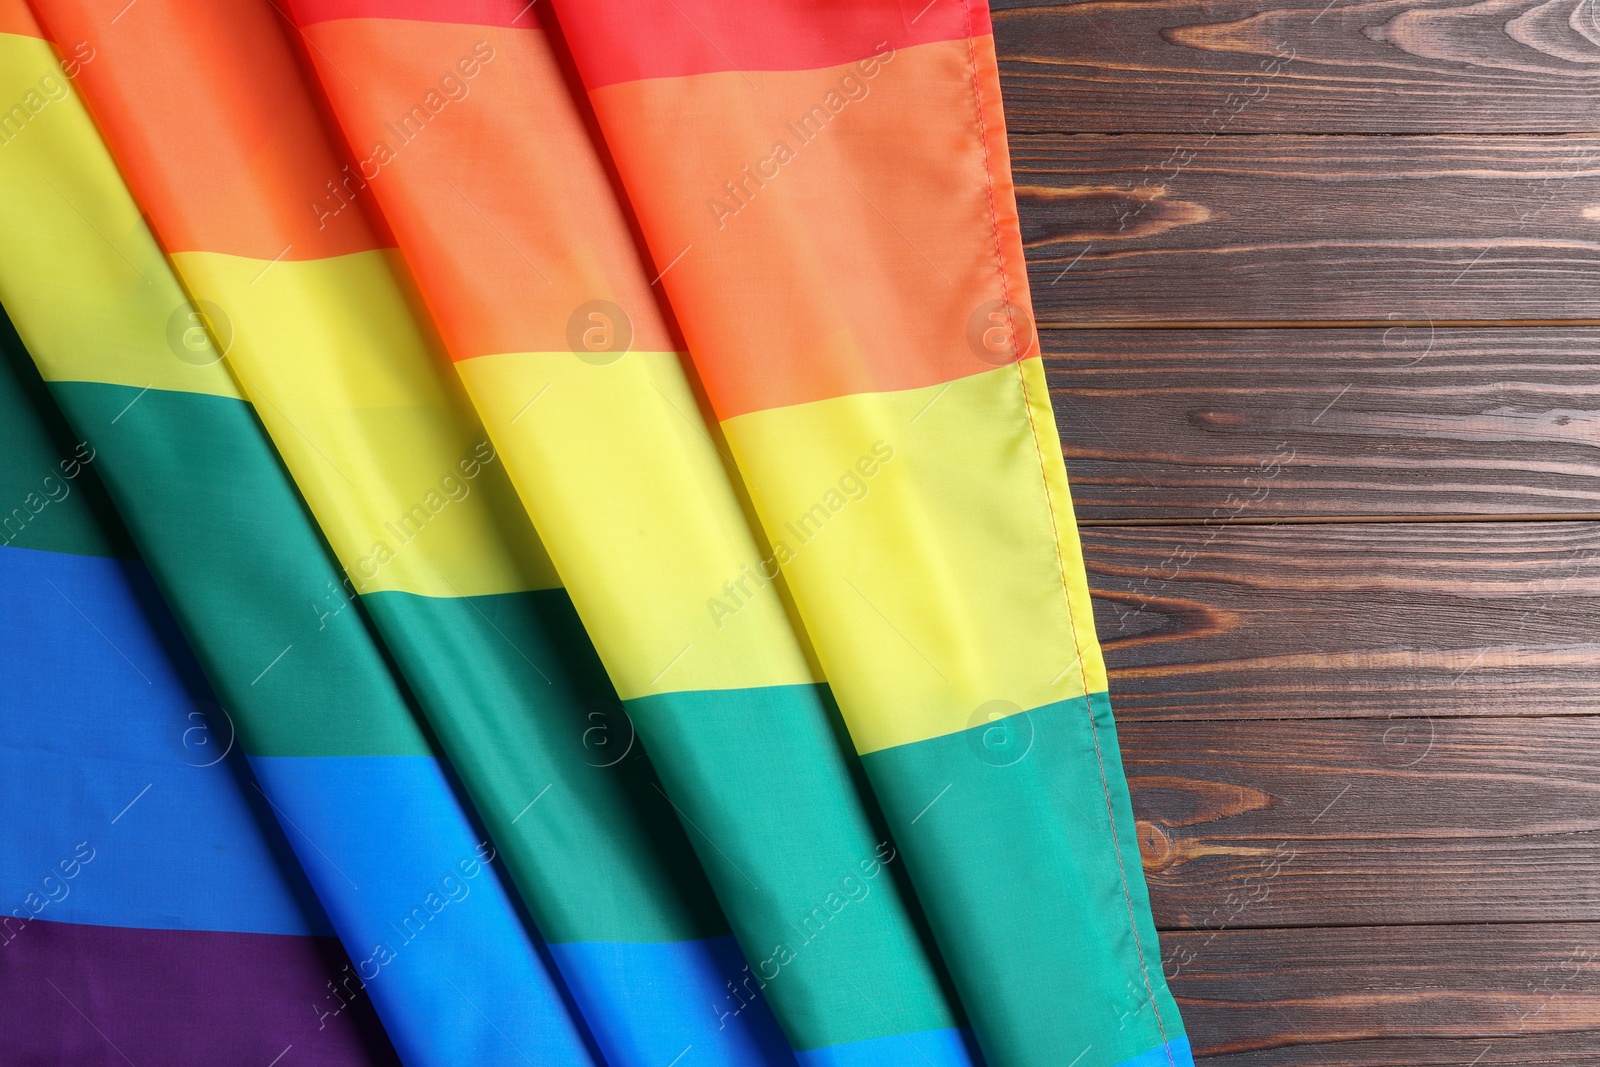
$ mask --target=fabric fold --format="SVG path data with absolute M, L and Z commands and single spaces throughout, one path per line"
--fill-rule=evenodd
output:
M 231 728 L 98 482 L 102 455 L 67 429 L 8 321 L 0 315 L 0 501 L 0 583 L 7 605 L 0 617 L 0 658 L 7 682 L 0 694 L 0 809 L 8 813 L 0 854 L 0 1021 L 7 1062 L 94 1064 L 138 1061 L 201 1067 L 240 1057 L 264 1063 L 296 1046 L 298 1063 L 351 1067 L 398 1063 L 368 1003 L 324 1021 L 313 1010 L 349 963 L 266 802 L 256 793 Z M 43 49 L 0 38 L 7 72 L 18 54 Z
M 987 6 L 983 1 L 781 0 L 752 7 L 702 0 L 554 0 L 559 19 L 706 392 L 850 731 L 990 1066 L 1189 1061 L 1181 1021 L 1162 974 L 1062 460 L 1034 331 Z
M 522 4 L 363 3 L 305 0 L 292 4 L 314 65 L 355 157 L 366 161 L 350 195 L 379 203 L 450 354 L 656 767 L 749 960 L 719 988 L 678 1008 L 685 1019 L 715 1030 L 744 1022 L 770 1004 L 802 1063 L 965 1064 L 971 1061 L 963 1023 L 856 758 L 844 741 L 831 696 L 777 588 L 756 572 L 770 552 L 753 526 L 747 497 L 684 361 L 683 345 L 643 258 L 549 12 Z M 714 601 L 731 595 L 739 607 L 721 612 Z
M 343 570 L 309 605 L 318 625 L 367 613 L 471 798 L 600 1051 L 614 1065 L 664 1062 L 694 1044 L 707 1062 L 763 1062 L 777 1035 L 759 1011 L 720 1027 L 703 1007 L 744 965 L 696 862 L 554 572 L 455 376 L 443 358 L 380 216 L 347 183 L 355 165 L 329 135 L 320 95 L 305 74 L 294 28 L 265 0 L 223 4 L 159 0 L 132 9 L 109 29 L 115 3 L 41 3 L 61 37 L 94 36 L 99 57 L 83 76 L 84 90 L 116 158 L 206 323 L 204 332 L 241 383 Z M 484 968 L 482 989 L 459 999 L 495 1024 L 521 1018 L 531 1039 L 511 1031 L 499 1050 L 509 1058 L 530 1050 L 540 1012 L 555 1020 L 559 1012 Z M 360 766 L 328 762 L 278 767 L 286 783 L 304 787 L 314 771 L 371 817 Z M 469 43 L 458 59 L 492 68 L 496 56 Z M 183 95 L 166 91 L 175 70 L 190 74 Z M 396 815 L 429 818 L 388 798 Z M 351 825 L 337 821 L 319 831 L 336 837 Z M 451 949 L 468 957 L 479 947 L 464 941 Z M 442 1039 L 427 1046 L 430 1055 L 448 1055 Z
M 186 697 L 218 703 L 350 962 L 315 1021 L 348 1036 L 368 999 L 408 1064 L 553 1062 L 618 1066 L 1188 1067 L 1192 1054 L 1163 975 L 1068 486 L 1033 320 L 988 11 L 984 0 L 774 0 L 750 7 L 719 0 L 221 0 L 26 0 L 56 41 L 53 55 L 23 0 L 0 0 L 0 88 L 22 101 L 0 128 L 0 295 L 204 669 Z M 316 937 L 265 872 L 200 932 Z M 48 951 L 94 958 L 89 928 L 120 919 L 81 900 Z M 24 550 L 0 546 L 13 583 L 36 582 Z M 142 935 L 104 935 L 95 944 L 130 950 Z
M 66 40 L 60 65 L 17 0 L 5 0 L 5 77 L 46 86 L 51 100 L 0 152 L 0 297 L 74 428 L 98 453 L 97 467 L 200 662 L 271 809 L 289 839 L 350 960 L 302 1010 L 322 1029 L 373 1006 L 408 1064 L 518 1063 L 535 1054 L 570 1063 L 594 1063 L 587 1036 L 523 920 L 492 843 L 480 832 L 360 610 L 340 610 L 342 577 L 212 337 L 223 316 L 213 303 L 191 301 L 152 237 L 77 94 L 89 70 L 113 67 L 114 9 Z

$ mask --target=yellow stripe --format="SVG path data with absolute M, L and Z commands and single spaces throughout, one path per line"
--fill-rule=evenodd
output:
M 738 416 L 723 425 L 789 581 L 859 751 L 864 753 L 963 730 L 1005 712 L 1024 710 L 1106 688 L 1059 445 L 1053 429 L 1036 446 L 1029 416 L 1053 428 L 1038 358 L 946 384 L 901 392 L 861 394 Z M 1023 375 L 1032 409 L 1023 403 Z
M 493 355 L 456 364 L 542 534 L 622 698 L 665 692 L 809 683 L 816 680 L 777 589 L 755 572 L 765 553 L 733 488 L 728 467 L 714 445 L 675 353 L 630 353 L 609 365 L 594 365 L 564 352 Z
M 237 386 L 189 304 L 122 181 L 89 116 L 44 40 L 0 33 L 0 188 L 0 256 L 15 269 L 6 270 L 0 296 L 8 305 L 42 311 L 16 324 L 46 380 L 88 381 L 239 397 Z
M 192 293 L 221 307 L 234 336 L 228 359 L 334 550 L 359 591 L 400 590 L 430 596 L 469 596 L 553 587 L 560 584 L 454 374 L 421 334 L 403 283 L 404 269 L 393 251 L 374 251 L 318 260 L 273 262 L 206 252 L 175 253 L 172 261 Z

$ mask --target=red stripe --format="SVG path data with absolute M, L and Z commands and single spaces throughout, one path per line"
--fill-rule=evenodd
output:
M 528 0 L 289 0 L 288 6 L 297 24 L 307 26 L 317 23 L 345 19 L 372 18 L 525 28 L 532 28 L 537 24 L 536 5 Z
M 879 53 L 885 44 L 895 49 L 991 33 L 987 0 L 761 0 L 742 4 L 725 0 L 555 0 L 560 21 L 589 89 L 630 81 L 727 71 L 770 71 L 818 69 L 846 64 Z

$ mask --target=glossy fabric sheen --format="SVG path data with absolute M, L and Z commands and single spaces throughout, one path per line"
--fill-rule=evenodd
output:
M 396 646 L 428 666 L 415 674 L 421 699 L 452 709 L 436 726 L 457 770 L 471 783 L 480 816 L 501 846 L 524 894 L 533 901 L 541 932 L 551 942 L 674 942 L 723 935 L 728 930 L 673 813 L 564 591 L 545 591 L 470 598 L 427 598 L 401 593 L 374 594 L 366 603 Z
M 309 199 L 340 178 L 345 161 L 324 134 L 315 99 L 304 91 L 294 47 L 284 36 L 282 18 L 272 4 L 241 0 L 196 5 L 179 0 L 143 0 L 119 18 L 120 6 L 92 0 L 43 0 L 32 5 L 54 42 L 91 41 L 96 57 L 83 65 L 77 81 L 113 148 L 122 176 L 134 190 L 168 252 L 207 251 L 266 261 L 298 261 L 340 256 L 390 245 L 387 236 L 364 212 L 351 211 L 326 221 L 307 209 Z M 252 48 L 235 52 L 225 42 L 250 40 Z
M 632 198 L 657 261 L 683 257 L 663 279 L 718 418 L 860 392 L 917 388 L 983 372 L 996 364 L 973 353 L 969 331 L 975 312 L 1006 294 L 1027 292 L 1014 206 L 1004 211 L 1009 225 L 996 236 L 983 148 L 1003 164 L 995 179 L 997 203 L 1010 203 L 998 97 L 986 105 L 986 141 L 978 142 L 971 64 L 979 56 L 993 74 L 992 42 L 983 38 L 902 47 L 891 39 L 880 53 L 822 70 L 726 72 L 607 85 L 591 95 L 624 182 L 650 191 Z M 703 134 L 686 141 L 673 137 L 675 118 L 685 113 L 719 115 Z M 655 162 L 667 154 L 676 166 L 663 170 Z
M 355 964 L 351 996 L 370 995 L 402 1060 L 411 1063 L 523 1064 L 529 1059 L 575 1064 L 592 1062 L 585 1033 L 570 1012 L 550 1010 L 565 997 L 539 947 L 522 924 L 493 845 L 482 838 L 459 805 L 444 768 L 433 757 L 252 757 L 250 766 L 269 792 L 306 798 L 291 830 L 320 852 L 303 858 Z
M 875 806 L 836 731 L 836 711 L 819 694 L 804 642 L 771 580 L 751 581 L 769 552 L 752 530 L 749 506 L 679 352 L 652 349 L 675 335 L 650 290 L 653 271 L 640 262 L 630 219 L 604 196 L 610 177 L 592 146 L 589 118 L 568 101 L 562 56 L 543 13 L 540 28 L 444 27 L 367 18 L 309 24 L 319 74 L 354 151 L 394 143 L 396 110 L 438 71 L 459 70 L 451 103 L 385 160 L 369 191 L 383 208 L 478 410 L 628 709 L 750 962 L 726 979 L 717 1029 L 746 1025 L 767 996 L 792 1045 L 802 1049 L 951 1028 L 959 1020 L 942 988 L 939 962 L 928 954 L 912 902 L 891 875 L 789 967 L 771 958 L 805 918 L 831 898 L 878 846 Z M 581 330 L 627 331 L 616 358 L 572 343 L 572 322 Z M 742 587 L 740 610 L 723 615 L 713 602 Z M 460 67 L 460 56 L 487 52 L 478 42 L 492 43 L 493 60 Z M 515 300 L 494 299 L 507 280 L 524 280 Z M 764 984 L 751 969 L 785 967 L 781 979 Z M 485 262 L 504 268 L 492 286 L 481 285 Z M 596 1037 L 608 1041 L 603 1014 Z
M 1161 1040 L 1155 1016 L 1177 1019 L 1177 1009 L 1163 985 L 1147 984 L 1147 974 L 1161 962 L 1146 955 L 1158 944 L 1142 879 L 1114 877 L 1122 870 L 1138 872 L 1139 856 L 1127 791 L 1118 766 L 1103 779 L 1080 772 L 1116 755 L 1115 729 L 1104 693 L 1034 709 L 964 731 L 868 754 L 863 760 L 917 885 L 936 880 L 941 892 L 924 894 L 926 908 L 969 1013 L 986 1023 L 985 1056 L 990 1062 L 1065 1063 L 1091 1045 L 1096 1061 L 1115 1065 Z M 1050 975 L 1051 983 L 979 985 L 972 976 L 992 973 Z M 971 936 L 968 924 L 976 911 L 990 916 L 981 937 Z M 1122 923 L 1082 921 L 1084 915 L 1120 916 Z M 1057 1010 L 1064 995 L 1072 1010 Z
M 200 297 L 226 308 L 237 338 L 228 356 L 357 591 L 394 589 L 434 596 L 468 596 L 549 587 L 559 583 L 495 459 L 495 454 L 411 314 L 393 254 L 375 251 L 301 262 L 271 262 L 198 251 L 173 256 L 178 272 Z
M 24 529 L 34 547 L 0 546 L 0 582 L 13 609 L 0 617 L 0 654 L 8 684 L 0 695 L 0 792 L 8 819 L 0 854 L 0 1021 L 8 1057 L 19 1062 L 97 1063 L 123 1046 L 165 1064 L 212 1064 L 220 1053 L 275 1056 L 286 1042 L 319 1036 L 307 1062 L 347 1065 L 392 1063 L 393 1053 L 368 1009 L 354 1011 L 319 1030 L 305 1010 L 346 959 L 270 811 L 245 770 L 235 737 L 141 562 L 105 554 L 128 547 L 99 490 L 95 451 L 72 441 L 4 317 L 0 321 L 0 483 L 7 491 L 30 483 L 45 503 Z
M 675 1057 L 747 1067 L 788 1067 L 796 1061 L 764 1000 L 756 996 L 738 1013 L 718 1009 L 727 998 L 727 983 L 741 974 L 745 961 L 732 936 L 697 941 L 648 943 L 576 942 L 551 945 L 551 950 L 575 995 L 590 1004 L 609 1000 L 610 1010 L 592 1015 L 597 1041 L 607 1050 L 612 1062 L 649 1064 L 668 1063 Z
M 62 295 L 80 286 L 96 294 L 96 300 L 71 303 L 72 313 L 29 317 L 35 359 L 46 380 L 83 380 L 240 397 L 236 382 L 201 330 L 183 333 L 195 347 L 188 360 L 175 358 L 167 333 L 171 317 L 188 304 L 98 135 L 72 82 L 58 68 L 49 45 L 37 36 L 0 33 L 0 99 L 22 99 L 42 85 L 58 87 L 53 100 L 0 152 L 0 167 L 10 203 L 0 219 L 0 249 L 27 262 L 30 269 L 9 271 L 5 296 L 13 307 L 47 307 L 63 303 Z M 19 0 L 9 0 L 0 10 L 26 12 Z M 48 257 L 32 251 L 46 246 L 53 251 Z
M 1090 709 L 1104 685 L 1058 440 L 1037 355 L 993 49 L 982 2 L 942 4 L 938 19 L 959 19 L 959 32 L 918 37 L 899 3 L 854 3 L 847 21 L 873 48 L 824 58 L 807 45 L 773 46 L 748 23 L 804 22 L 824 5 L 784 0 L 744 17 L 723 6 L 704 25 L 662 7 L 663 27 L 685 22 L 715 46 L 718 27 L 728 27 L 757 54 L 746 62 L 691 59 L 702 47 L 657 27 L 643 46 L 633 4 L 556 1 L 600 127 L 654 259 L 677 264 L 660 279 L 812 644 L 853 736 L 986 1060 L 994 1067 L 1072 1062 L 1110 1067 L 1159 1045 L 1170 1058 L 1183 1026 L 1163 983 L 1109 714 Z M 1101 798 L 1101 818 L 1086 835 L 1063 834 L 1054 797 L 1067 789 Z M 994 805 L 956 801 L 964 782 L 993 770 Z M 665 65 L 620 70 L 617 56 L 667 57 Z M 682 115 L 694 115 L 696 137 L 671 132 Z
M 411 21 L 397 16 L 310 21 L 304 30 L 358 165 L 334 194 L 319 199 L 319 210 L 342 211 L 363 200 L 379 200 L 403 243 L 434 320 L 454 360 L 497 353 L 566 351 L 573 310 L 602 297 L 626 309 L 630 352 L 674 351 L 681 347 L 674 327 L 658 311 L 659 296 L 648 283 L 657 271 L 642 269 L 635 236 L 617 209 L 608 165 L 594 151 L 588 121 L 569 85 L 558 38 L 539 26 L 545 17 L 534 7 L 514 26 Z M 560 210 L 530 211 L 519 190 L 535 186 Z M 307 16 L 318 14 L 318 5 L 295 3 L 289 9 Z M 538 137 L 513 135 L 516 130 L 538 130 Z
M 528 592 L 556 587 L 557 579 L 464 395 L 417 310 L 403 263 L 384 248 L 302 256 L 293 224 L 248 233 L 221 217 L 248 203 L 266 220 L 283 219 L 309 165 L 336 152 L 324 126 L 290 123 L 273 134 L 273 151 L 249 152 L 259 130 L 245 73 L 295 90 L 285 113 L 316 109 L 314 93 L 283 69 L 294 62 L 280 40 L 256 41 L 249 18 L 223 24 L 169 2 L 138 12 L 136 35 L 173 64 L 203 67 L 193 97 L 144 97 L 142 109 L 112 110 L 102 121 L 114 154 L 125 151 L 133 191 L 155 205 L 151 219 L 186 287 L 203 303 L 221 308 L 228 359 L 346 573 L 309 605 L 320 628 L 370 615 L 487 825 L 504 845 L 507 872 L 547 936 L 624 943 L 705 938 L 727 931 L 671 810 L 660 803 L 641 751 L 626 769 L 591 766 L 582 747 L 595 706 L 621 715 L 605 678 L 582 669 L 587 650 L 547 628 Z M 462 997 L 434 995 L 449 969 L 430 965 L 374 994 L 403 1056 L 438 1057 L 463 1035 L 433 1022 L 466 1009 L 513 1034 L 507 1045 L 577 1055 L 571 1007 L 613 1018 L 600 1043 L 642 1025 L 617 1012 L 623 990 L 586 985 L 587 1005 L 568 1005 L 515 923 L 497 922 L 495 936 L 444 941 L 437 955 L 495 951 L 486 964 L 501 969 L 488 987 Z M 231 114 L 215 131 L 239 165 L 232 204 L 177 204 L 191 178 L 180 163 L 184 128 Z M 369 930 L 371 896 L 344 899 L 345 886 L 327 883 L 331 911 L 352 929 Z M 136 82 L 115 77 L 87 87 L 92 106 L 101 96 L 144 92 Z M 254 248 L 265 232 L 288 249 L 276 258 L 233 253 Z M 511 1023 L 502 1023 L 486 1005 L 522 1002 Z M 54 12 L 72 29 L 86 9 L 66 3 Z M 349 227 L 367 208 L 341 204 L 337 225 Z M 118 70 L 131 56 L 115 48 L 97 61 Z M 411 788 L 375 769 L 375 790 Z M 216 53 L 240 57 L 230 72 L 213 66 Z M 291 787 L 315 792 L 313 777 L 288 777 Z M 438 834 L 460 831 L 441 816 Z M 157 141 L 171 149 L 139 154 Z M 610 846 L 611 865 L 593 839 Z
M 284 842 L 268 845 L 259 824 L 274 817 L 232 760 L 220 759 L 232 743 L 231 726 L 216 703 L 141 563 L 7 547 L 0 550 L 0 582 L 12 607 L 0 625 L 0 660 L 9 666 L 0 708 L 0 790 L 6 812 L 49 810 L 45 797 L 58 797 L 82 808 L 83 824 L 67 828 L 89 833 L 98 866 L 47 912 L 50 919 L 99 925 L 288 934 L 332 933 Z M 0 899 L 20 901 L 42 872 L 71 851 L 72 841 L 0 836 Z M 64 670 L 74 677 L 71 702 L 58 698 Z
M 58 42 L 54 64 L 21 0 L 0 0 L 0 87 L 27 103 L 0 137 L 0 292 L 152 567 L 143 586 L 129 545 L 66 512 L 16 513 L 0 579 L 62 625 L 27 564 L 51 535 L 106 555 L 84 566 L 144 603 L 165 594 L 203 669 L 146 679 L 145 714 L 218 695 L 235 717 L 266 807 L 217 802 L 188 829 L 167 820 L 153 790 L 199 788 L 150 770 L 148 852 L 240 832 L 271 810 L 306 875 L 283 895 L 253 876 L 288 852 L 236 853 L 205 866 L 204 894 L 147 863 L 124 893 L 74 895 L 55 917 L 136 927 L 174 893 L 173 924 L 233 936 L 299 939 L 301 961 L 331 926 L 350 958 L 315 1020 L 357 1032 L 372 1008 L 407 1063 L 972 1067 L 1179 1067 L 1192 1061 L 1160 964 L 1066 477 L 1034 331 L 987 4 L 962 0 L 916 7 L 886 0 L 554 0 L 289 0 L 29 0 Z M 31 735 L 17 788 L 43 788 L 67 766 L 47 737 Z M 146 764 L 87 747 L 76 759 L 105 762 L 99 809 Z M 134 682 L 109 661 L 80 688 L 102 702 Z M 109 624 L 136 651 L 151 648 L 127 611 Z M 62 650 L 23 633 L 9 639 L 44 662 Z M 30 501 L 25 473 L 0 479 Z
M 657 758 L 666 784 L 687 821 L 708 842 L 701 859 L 719 886 L 726 910 L 751 959 L 734 981 L 734 997 L 718 997 L 718 1009 L 737 1014 L 743 996 L 765 992 L 797 1049 L 810 1050 L 886 1036 L 954 1028 L 963 1021 L 943 996 L 943 963 L 929 950 L 896 852 L 839 728 L 836 709 L 826 687 L 806 685 L 662 694 L 628 702 L 629 711 Z M 772 862 L 773 841 L 782 841 L 782 864 Z M 699 784 L 716 779 L 715 790 Z
M 751 527 L 675 353 L 635 352 L 610 365 L 594 366 L 567 352 L 484 356 L 457 364 L 468 388 L 492 430 L 510 472 L 563 573 L 570 575 L 575 601 L 623 698 L 666 692 L 810 683 L 817 678 L 774 587 L 751 597 L 737 615 L 721 615 L 710 604 L 730 581 L 745 580 L 769 554 Z M 520 419 L 517 412 L 548 388 L 549 394 Z M 598 483 L 610 487 L 603 495 L 591 491 Z
M 76 381 L 56 383 L 51 390 L 75 424 L 99 429 L 93 436 L 120 508 L 148 558 L 156 562 L 163 587 L 188 632 L 204 634 L 197 650 L 229 707 L 237 711 L 240 735 L 250 753 L 266 755 L 415 755 L 430 750 L 361 614 L 338 609 L 347 602 L 338 572 L 247 404 L 221 397 Z M 248 546 L 250 566 L 241 571 L 236 566 L 241 545 Z M 237 613 L 241 601 L 252 606 L 247 616 Z
M 910 4 L 893 5 L 887 18 L 884 5 L 841 0 L 782 0 L 754 5 L 721 4 L 713 0 L 644 0 L 630 6 L 630 18 L 616 22 L 605 4 L 578 6 L 562 11 L 562 24 L 583 57 L 584 82 L 591 90 L 615 83 L 725 71 L 755 72 L 814 69 L 863 59 L 892 38 L 897 47 L 956 39 L 989 32 L 988 6 L 942 2 L 917 10 Z
M 1090 629 L 1074 627 L 1060 610 L 1062 565 L 1054 553 L 995 550 L 1025 532 L 1041 544 L 1052 540 L 1055 519 L 1063 519 L 1063 550 L 1076 565 L 1078 549 L 1069 511 L 1058 517 L 1043 505 L 1033 434 L 1018 412 L 1023 396 L 1015 367 L 1003 367 L 943 385 L 892 393 L 865 393 L 740 416 L 724 424 L 731 448 L 743 467 L 764 472 L 752 490 L 810 632 L 830 635 L 824 646 L 831 679 L 860 695 L 845 710 L 857 749 L 867 752 L 967 729 L 977 709 L 998 700 L 1023 710 L 1106 687 L 1103 663 Z M 1087 589 L 1074 592 L 1074 610 L 1089 618 Z M 1035 358 L 1024 365 L 1042 390 L 1042 372 Z M 919 518 L 909 529 L 901 519 L 909 513 Z M 796 440 L 815 442 L 797 455 Z
M 403 887 L 433 878 L 432 857 L 470 853 L 481 839 L 430 756 L 366 756 L 372 752 L 429 752 L 407 699 L 358 611 L 344 611 L 330 624 L 315 609 L 341 587 L 338 573 L 248 405 L 216 396 L 73 383 L 57 387 L 77 401 L 106 398 L 93 390 L 127 388 L 132 394 L 108 417 L 96 418 L 92 404 L 79 403 L 73 419 L 92 427 L 119 507 L 146 536 L 139 538 L 165 592 L 177 591 L 177 613 L 185 631 L 199 644 L 208 676 L 240 725 L 241 741 L 252 754 L 340 751 L 362 760 L 421 760 L 435 772 L 416 781 L 376 772 L 364 790 L 372 806 L 357 822 L 343 824 L 350 852 L 293 829 L 327 812 L 330 799 L 315 789 L 316 776 L 281 775 L 262 786 L 352 958 L 372 951 L 366 933 L 387 919 L 365 908 L 371 897 L 353 896 L 342 868 L 364 866 L 371 880 Z M 407 1031 L 404 1055 L 414 1063 L 449 1062 L 456 1047 L 489 1047 L 486 1034 L 501 1040 L 488 1016 L 504 998 L 515 1003 L 513 1026 L 573 1063 L 589 1061 L 589 1046 L 515 905 L 501 892 L 480 893 L 476 911 L 491 935 L 463 941 L 436 939 L 429 953 L 445 961 L 371 993 L 386 1022 L 415 1016 L 415 1004 L 428 1004 L 428 1027 Z M 54 324 L 99 300 L 93 287 L 68 287 L 37 302 L 12 296 L 30 260 L 50 257 L 49 246 L 21 245 L 0 266 L 0 298 L 12 302 L 24 335 L 36 349 L 65 334 Z M 427 802 L 432 822 L 415 826 L 407 849 L 363 853 L 359 843 L 372 839 L 368 822 L 409 804 Z M 72 168 L 74 156 L 106 151 L 95 142 L 80 138 L 31 157 L 32 168 L 5 171 L 8 183 L 39 181 Z M 164 332 L 174 309 L 162 296 L 178 289 L 170 275 L 160 282 L 148 279 L 131 305 Z M 474 1006 L 443 980 L 454 968 L 494 974 L 502 980 Z M 210 419 L 155 420 L 164 413 L 153 397 L 205 403 Z M 118 247 L 89 232 L 80 233 L 73 256 L 122 258 Z M 216 456 L 218 441 L 234 447 L 242 461 L 221 478 L 205 463 Z M 340 656 L 344 668 L 331 677 L 295 673 L 317 662 L 319 652 Z M 93 188 L 88 205 L 128 199 L 126 188 L 109 182 Z M 287 690 L 318 713 L 289 730 Z M 241 572 L 261 581 L 247 599 L 222 600 Z M 255 641 L 270 641 L 273 651 L 261 658 L 241 653 Z M 210 550 L 185 553 L 176 529 Z M 72 365 L 71 355 L 53 351 L 46 365 Z M 14 154 L 40 143 L 19 140 L 6 147 Z M 64 110 L 51 117 L 82 122 L 82 113 Z M 105 269 L 85 275 L 89 280 L 110 277 Z M 256 738 L 278 743 L 254 750 Z M 350 703 L 328 698 L 348 691 Z

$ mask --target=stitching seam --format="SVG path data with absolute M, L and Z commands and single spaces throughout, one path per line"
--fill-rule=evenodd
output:
M 973 30 L 971 0 L 962 0 L 965 15 L 971 74 L 986 181 L 997 268 L 1012 346 L 1031 436 L 1039 466 L 1073 642 L 1073 653 L 1077 658 L 1097 764 L 1105 801 L 1112 842 L 1138 962 L 1169 1066 L 1176 1067 L 1143 950 L 1119 839 L 1098 729 L 1089 697 L 1087 673 L 1083 662 L 1065 562 L 1061 550 L 1062 541 L 1025 374 L 1021 366 L 1021 353 L 1016 330 L 1015 311 L 1010 295 L 996 207 L 993 174 Z

